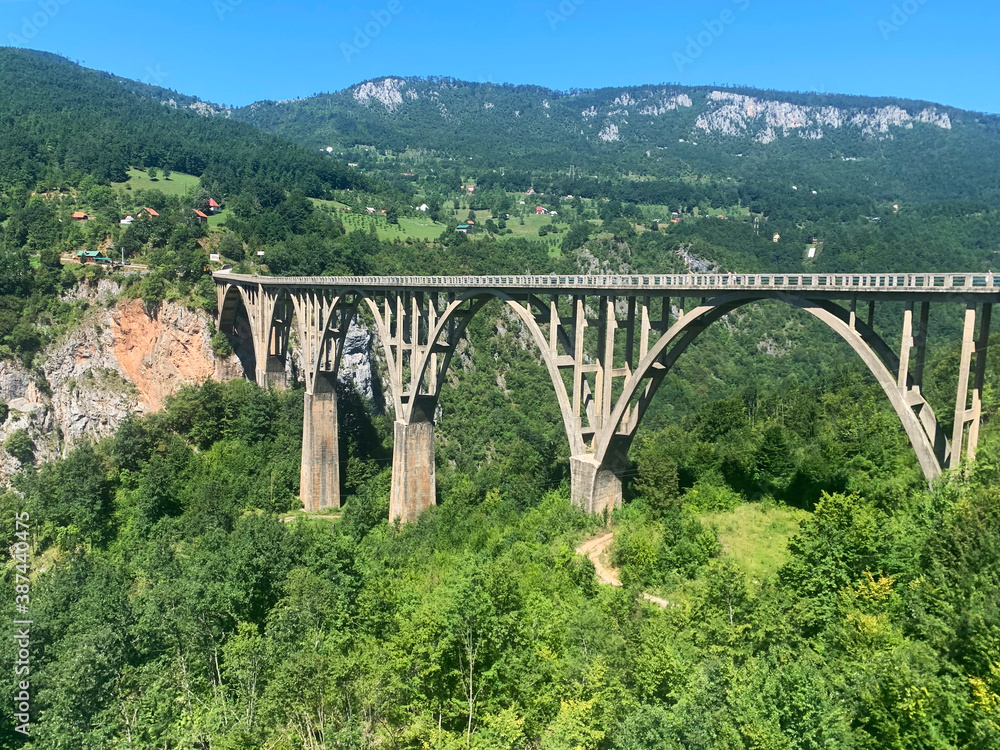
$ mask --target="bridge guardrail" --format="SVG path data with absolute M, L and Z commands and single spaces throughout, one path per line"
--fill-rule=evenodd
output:
M 680 290 L 807 290 L 872 292 L 912 291 L 971 292 L 989 293 L 1000 291 L 1000 278 L 991 273 L 966 273 L 800 274 L 748 274 L 726 273 L 702 274 L 584 275 L 555 274 L 551 275 L 426 276 L 277 277 L 215 273 L 216 279 L 289 286 L 349 286 L 387 288 L 408 287 L 453 289 L 457 287 L 470 288 L 565 289 Z

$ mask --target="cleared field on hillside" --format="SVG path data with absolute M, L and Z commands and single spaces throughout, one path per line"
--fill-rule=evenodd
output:
M 383 215 L 370 216 L 353 213 L 345 213 L 340 215 L 348 232 L 360 230 L 369 231 L 374 226 L 381 240 L 405 239 L 409 237 L 422 241 L 436 240 L 445 228 L 443 224 L 434 223 L 428 218 L 399 217 L 399 225 L 390 225 Z
M 735 559 L 747 573 L 751 581 L 761 581 L 774 574 L 789 559 L 788 542 L 799 530 L 800 526 L 810 515 L 807 511 L 788 507 L 767 507 L 754 503 L 739 505 L 733 512 L 708 514 L 701 517 L 702 523 L 716 526 L 724 555 Z
M 157 189 L 168 195 L 176 195 L 181 196 L 186 195 L 189 189 L 199 187 L 201 178 L 195 176 L 177 172 L 171 173 L 170 179 L 165 179 L 161 176 L 156 180 L 151 180 L 145 171 L 133 168 L 129 170 L 129 181 L 122 183 L 112 183 L 113 187 L 123 190 L 129 189 L 133 192 L 143 189 Z

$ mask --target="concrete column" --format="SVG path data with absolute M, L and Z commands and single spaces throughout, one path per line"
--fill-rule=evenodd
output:
M 322 372 L 317 379 L 316 393 L 306 393 L 304 403 L 303 441 L 300 480 L 300 497 L 306 510 L 311 511 L 340 508 L 338 415 L 336 397 L 331 377 Z
M 407 423 L 397 420 L 395 424 L 389 521 L 412 522 L 423 511 L 436 504 L 435 464 L 434 459 L 434 424 L 429 420 Z
M 269 355 L 266 362 L 266 366 L 259 379 L 259 385 L 264 388 L 273 388 L 281 390 L 287 389 L 287 373 L 285 359 L 284 357 Z
M 592 455 L 587 454 L 570 458 L 571 477 L 571 502 L 586 512 L 594 514 L 603 514 L 606 510 L 610 512 L 622 506 L 622 482 L 614 468 L 599 464 Z

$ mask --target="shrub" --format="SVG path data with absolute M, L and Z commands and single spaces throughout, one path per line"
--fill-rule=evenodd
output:
M 6 451 L 23 465 L 33 464 L 34 460 L 35 445 L 25 429 L 20 429 L 10 435 L 4 445 Z
M 230 357 L 233 353 L 233 349 L 225 335 L 220 331 L 216 331 L 211 337 L 211 347 L 216 356 L 223 358 Z

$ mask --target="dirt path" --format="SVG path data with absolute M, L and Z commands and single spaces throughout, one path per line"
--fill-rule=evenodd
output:
M 613 541 L 613 533 L 608 533 L 604 535 L 590 540 L 579 547 L 576 552 L 589 558 L 594 565 L 597 576 L 601 583 L 618 587 L 622 585 L 617 571 L 606 566 L 601 558 L 606 553 L 607 549 Z
M 589 558 L 594 565 L 597 577 L 602 584 L 619 587 L 622 585 L 617 570 L 605 563 L 604 558 L 609 547 L 613 541 L 614 535 L 610 532 L 586 542 L 577 548 L 576 552 Z M 665 608 L 674 606 L 671 602 L 647 593 L 643 593 L 644 599 Z

